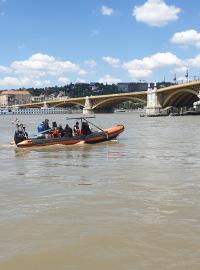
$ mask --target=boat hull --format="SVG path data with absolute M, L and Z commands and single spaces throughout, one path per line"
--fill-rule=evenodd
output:
M 95 132 L 85 137 L 84 142 L 88 144 L 92 144 L 106 141 L 114 139 L 121 133 L 124 131 L 124 126 L 122 125 L 118 125 L 112 128 L 106 129 L 104 131 L 100 132 Z
M 23 141 L 17 144 L 17 147 L 23 148 L 30 147 L 37 147 L 55 145 L 73 145 L 78 143 L 83 142 L 87 144 L 93 144 L 102 142 L 114 139 L 121 133 L 125 130 L 123 125 L 117 125 L 117 126 L 97 132 L 93 132 L 92 134 L 86 136 L 82 135 L 75 136 L 71 137 L 51 138 L 31 138 Z

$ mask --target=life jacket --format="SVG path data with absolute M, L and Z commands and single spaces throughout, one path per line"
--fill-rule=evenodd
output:
M 81 129 L 75 128 L 74 129 L 74 133 L 77 135 L 81 135 L 82 134 Z
M 37 129 L 39 134 L 40 133 L 42 132 L 45 131 L 45 124 L 46 123 L 42 122 L 38 125 Z
M 52 134 L 52 138 L 62 137 L 61 136 L 59 133 L 59 130 L 56 128 L 54 128 Z

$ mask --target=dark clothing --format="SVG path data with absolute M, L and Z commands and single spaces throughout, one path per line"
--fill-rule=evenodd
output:
M 86 136 L 92 133 L 91 132 L 91 131 L 89 126 L 87 122 L 82 122 L 82 134 Z
M 22 131 L 15 131 L 14 140 L 16 144 L 17 144 L 25 140 L 26 140 L 26 138 Z
M 64 135 L 64 130 L 60 124 L 58 128 L 59 133 L 61 136 L 62 138 Z
M 47 119 L 45 119 L 44 124 L 44 130 L 49 130 L 50 128 L 49 124 L 49 120 Z
M 57 128 L 57 123 L 56 122 L 52 122 L 52 128 Z
M 72 128 L 70 128 L 67 124 L 65 128 L 63 131 L 65 137 L 72 137 L 73 133 L 72 135 L 73 131 L 72 133 Z
M 24 133 L 23 131 L 24 134 L 24 136 L 27 140 L 28 138 L 28 134 L 25 130 L 24 128 Z
M 14 140 L 16 144 L 25 140 L 28 139 L 28 134 L 25 129 L 25 127 L 21 124 L 17 124 L 16 127 L 15 135 L 14 136 Z

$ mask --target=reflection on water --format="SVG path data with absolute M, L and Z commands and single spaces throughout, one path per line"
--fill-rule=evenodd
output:
M 0 124 L 3 132 L 0 144 L 0 160 L 1 168 L 0 191 L 0 202 L 1 206 L 0 217 L 0 269 L 44 269 L 48 270 L 63 269 L 138 269 L 182 269 L 199 269 L 200 263 L 199 255 L 200 245 L 199 237 L 200 233 L 199 203 L 200 193 L 199 172 L 200 160 L 199 117 L 155 118 L 140 118 L 138 114 L 119 114 L 101 115 L 95 120 L 97 124 L 103 127 L 109 127 L 121 122 L 127 128 L 117 141 L 93 145 L 60 146 L 44 147 L 28 149 L 18 149 L 8 144 L 12 140 L 13 128 L 6 125 L 12 118 L 2 118 Z M 40 119 L 32 116 L 21 116 L 24 123 L 31 127 L 33 133 Z M 59 122 L 65 123 L 65 116 L 60 116 Z

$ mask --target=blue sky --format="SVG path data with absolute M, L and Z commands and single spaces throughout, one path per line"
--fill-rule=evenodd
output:
M 0 0 L 0 89 L 7 89 L 23 87 L 41 87 L 66 84 L 72 82 L 95 82 L 112 83 L 134 81 L 162 81 L 163 79 L 172 81 L 175 73 L 178 80 L 183 80 L 187 68 L 191 79 L 195 76 L 200 76 L 200 31 L 199 27 L 200 15 L 200 2 L 195 0 L 120 0 L 83 0 Z

